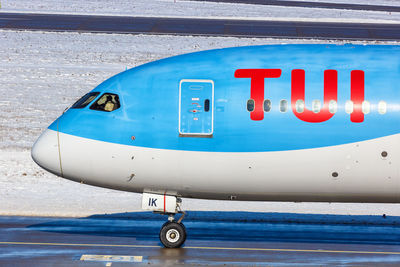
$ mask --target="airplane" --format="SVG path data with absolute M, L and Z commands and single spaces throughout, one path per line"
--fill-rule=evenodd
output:
M 142 193 L 142 209 L 168 215 L 168 221 L 161 227 L 160 241 L 167 248 L 181 247 L 186 239 L 186 230 L 182 222 L 185 213 L 181 207 L 182 198 L 190 198 L 241 201 L 260 201 L 390 203 L 400 203 L 400 177 L 399 173 L 400 153 L 400 47 L 393 45 L 288 44 L 236 47 L 197 52 L 154 61 L 122 72 L 103 82 L 76 102 L 45 130 L 32 147 L 32 158 L 41 167 L 58 176 L 85 184 L 119 190 Z

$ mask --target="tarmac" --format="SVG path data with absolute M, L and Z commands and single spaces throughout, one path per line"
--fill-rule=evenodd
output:
M 155 266 L 197 266 L 201 265 L 222 266 L 319 266 L 323 265 L 360 266 L 400 266 L 400 217 L 292 214 L 232 212 L 201 212 L 191 211 L 184 221 L 188 234 L 184 247 L 179 249 L 163 249 L 158 237 L 160 227 L 166 220 L 166 216 L 145 212 L 89 216 L 85 218 L 68 218 L 0 216 L 0 266 Z
M 69 32 L 106 33 L 131 34 L 153 34 L 207 36 L 267 38 L 290 38 L 336 40 L 377 40 L 396 41 L 400 40 L 399 24 L 350 23 L 344 22 L 308 22 L 261 20 L 231 19 L 177 18 L 149 17 L 106 16 L 90 15 L 46 14 L 12 13 L 0 13 L 0 29 Z

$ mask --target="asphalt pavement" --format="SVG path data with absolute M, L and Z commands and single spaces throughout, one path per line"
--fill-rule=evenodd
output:
M 141 17 L 111 16 L 80 15 L 50 14 L 9 13 L 0 13 L 0 29 L 72 32 L 107 33 L 132 34 L 157 34 L 178 35 L 211 36 L 260 37 L 283 38 L 353 40 L 389 40 L 396 41 L 400 40 L 400 24 L 345 23 L 341 22 L 306 22 L 284 21 L 256 20 L 221 19 L 183 18 Z
M 274 266 L 278 265 L 305 266 L 339 265 L 344 266 L 400 266 L 400 218 L 388 216 L 352 216 L 230 212 L 195 212 L 191 211 L 184 221 L 188 234 L 187 240 L 184 247 L 179 249 L 163 249 L 158 238 L 159 229 L 167 217 L 146 212 L 103 215 L 98 215 L 82 218 L 59 218 L 4 216 L 0 217 L 0 266 L 119 266 L 144 265 L 167 266 L 208 265 L 249 266 Z

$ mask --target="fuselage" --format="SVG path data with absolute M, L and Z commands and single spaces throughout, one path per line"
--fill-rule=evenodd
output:
M 400 46 L 352 45 L 273 45 L 222 49 L 182 55 L 153 62 L 123 72 L 107 80 L 92 90 L 87 105 L 75 105 L 54 122 L 39 139 L 32 150 L 33 157 L 38 164 L 59 176 L 83 183 L 126 191 L 164 193 L 177 196 L 211 199 L 353 202 L 400 202 L 400 87 L 400 67 L 399 62 Z

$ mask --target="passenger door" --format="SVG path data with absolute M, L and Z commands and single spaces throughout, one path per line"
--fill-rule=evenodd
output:
M 185 79 L 180 81 L 179 96 L 179 132 L 180 136 L 203 137 L 212 137 L 213 131 L 213 117 L 214 95 L 214 82 L 211 80 L 201 80 Z

